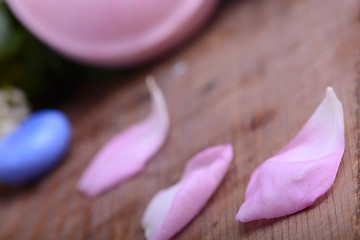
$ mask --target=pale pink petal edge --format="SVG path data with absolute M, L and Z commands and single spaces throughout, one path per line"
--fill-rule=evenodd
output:
M 344 128 L 342 104 L 337 98 L 332 88 L 328 86 L 326 96 L 323 101 L 298 134 L 292 141 L 275 155 L 267 160 L 255 170 L 251 176 L 250 181 L 246 190 L 245 201 L 240 208 L 236 218 L 237 221 L 247 222 L 264 218 L 271 218 L 283 216 L 297 212 L 313 204 L 316 199 L 327 191 L 333 183 L 344 151 Z M 313 188 L 299 190 L 301 192 L 293 192 L 298 196 L 292 196 L 293 205 L 289 205 L 287 201 L 278 199 L 279 206 L 271 211 L 269 206 L 264 210 L 264 194 L 277 194 L 273 193 L 265 193 L 265 191 L 270 191 L 274 188 L 273 184 L 281 183 L 277 177 L 277 171 L 284 171 L 284 179 L 292 181 L 295 183 L 300 180 L 306 183 L 322 183 L 318 186 L 310 186 Z M 322 135 L 327 134 L 333 138 L 328 141 L 332 149 L 322 149 L 320 154 L 316 153 L 303 154 L 307 157 L 314 155 L 314 159 L 304 159 L 307 161 L 287 161 L 281 157 L 284 153 L 287 157 L 293 156 L 290 154 L 300 154 L 305 150 L 317 151 L 316 147 L 308 146 L 303 150 L 299 144 L 307 144 L 307 138 L 312 132 L 328 115 L 333 118 L 334 129 L 335 133 L 332 136 L 323 125 L 319 125 L 320 131 L 314 134 L 318 141 L 325 141 Z M 266 172 L 270 173 L 265 176 L 272 178 L 267 181 L 261 179 L 262 183 L 266 181 L 269 186 L 259 186 L 257 182 L 259 177 L 264 177 Z M 315 138 L 309 141 L 316 145 Z M 308 178 L 306 174 L 315 179 L 303 179 Z M 300 169 L 305 169 L 305 172 L 299 172 Z M 292 150 L 298 148 L 297 152 Z M 307 192 L 310 190 L 314 192 Z M 321 119 L 325 115 L 325 118 Z
M 145 120 L 129 127 L 116 135 L 111 139 L 100 149 L 82 175 L 78 183 L 78 189 L 83 193 L 89 197 L 93 197 L 97 196 L 113 187 L 126 181 L 143 170 L 147 162 L 159 149 L 165 141 L 168 134 L 169 126 L 169 119 L 165 100 L 153 77 L 148 75 L 146 82 L 150 91 L 152 99 L 152 109 L 150 114 Z M 156 132 L 154 141 L 149 141 L 144 152 L 139 149 L 134 149 L 145 136 L 149 128 Z M 122 159 L 125 151 L 125 156 L 132 155 L 134 159 Z M 120 155 L 119 159 L 110 159 Z
M 186 166 L 181 180 L 176 184 L 167 189 L 160 191 L 158 194 L 163 191 L 169 190 L 179 184 L 178 189 L 172 199 L 170 207 L 165 216 L 161 222 L 161 226 L 156 229 L 151 236 L 147 235 L 147 239 L 156 240 L 162 240 L 169 239 L 186 226 L 202 209 L 218 187 L 226 173 L 229 167 L 233 157 L 233 152 L 231 144 L 221 145 L 209 148 L 199 153 L 189 160 Z M 153 222 L 149 219 L 145 219 L 151 203 L 151 201 L 143 216 L 142 225 L 146 233 L 147 226 Z M 201 162 L 202 158 L 207 155 L 211 155 L 212 153 L 217 154 L 216 158 L 213 158 L 207 166 L 206 161 Z M 156 198 L 156 194 L 152 200 Z

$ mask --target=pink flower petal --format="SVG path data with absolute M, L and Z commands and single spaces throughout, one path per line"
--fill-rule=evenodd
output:
M 253 172 L 248 186 L 246 190 L 245 201 L 239 210 L 235 220 L 245 222 L 265 218 L 273 218 L 283 216 L 297 212 L 313 204 L 316 199 L 327 191 L 333 183 L 344 151 L 344 125 L 342 104 L 337 98 L 332 88 L 328 86 L 325 98 L 295 138 L 286 146 L 274 156 L 268 159 Z
M 182 177 L 180 181 L 174 185 L 157 193 L 150 202 L 143 216 L 142 223 L 145 233 L 147 239 L 156 240 L 164 240 L 169 239 L 173 236 L 189 223 L 201 210 L 217 188 L 227 171 L 233 157 L 233 152 L 231 144 L 214 146 L 199 153 L 192 158 L 187 164 Z
M 169 125 L 169 119 L 165 101 L 163 96 L 160 90 L 156 84 L 154 78 L 150 76 L 146 80 L 147 84 L 152 96 L 152 112 L 145 120 L 132 126 L 115 136 L 101 148 L 83 174 L 78 184 L 78 189 L 88 196 L 95 196 L 116 185 L 121 183 L 142 171 L 146 163 L 158 150 L 163 144 L 168 133 Z

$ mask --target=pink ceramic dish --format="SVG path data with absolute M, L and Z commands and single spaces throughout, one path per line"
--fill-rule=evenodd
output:
M 197 30 L 210 14 L 219 0 L 116 0 L 76 0 L 63 0 L 59 1 L 47 0 L 5 0 L 14 13 L 29 30 L 54 49 L 71 58 L 88 64 L 104 66 L 127 66 L 147 61 L 162 54 L 175 47 Z

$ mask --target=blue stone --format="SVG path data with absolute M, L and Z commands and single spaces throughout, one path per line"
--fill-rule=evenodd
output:
M 8 135 L 0 139 L 0 182 L 11 185 L 25 184 L 37 179 L 53 168 L 61 159 L 68 148 L 71 137 L 71 126 L 67 117 L 61 112 L 57 110 L 42 110 L 36 112 L 31 115 L 20 124 L 17 129 Z

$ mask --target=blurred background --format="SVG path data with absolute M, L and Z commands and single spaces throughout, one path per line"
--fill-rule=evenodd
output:
M 27 97 L 34 109 L 54 106 L 66 96 L 63 95 L 69 96 L 74 88 L 85 81 L 91 81 L 100 79 L 104 80 L 109 76 L 115 74 L 120 74 L 122 70 L 114 69 L 102 69 L 79 64 L 65 58 L 61 55 L 48 47 L 30 33 L 16 18 L 5 3 L 0 3 L 0 84 L 1 88 L 7 88 L 12 86 L 16 86 L 25 92 Z
M 202 0 L 197 3 L 184 4 L 180 2 L 168 3 L 164 1 L 157 1 L 145 3 L 130 3 L 126 1 L 120 1 L 116 6 L 118 12 L 110 13 L 111 3 L 103 3 L 104 6 L 78 5 L 73 3 L 45 4 L 40 1 L 33 1 L 23 4 L 12 1 L 1 4 L 0 47 L 0 83 L 2 87 L 15 86 L 23 90 L 31 103 L 35 108 L 49 107 L 65 94 L 69 96 L 76 85 L 86 82 L 105 80 L 155 63 L 183 45 L 185 41 L 197 34 L 201 28 L 213 14 L 218 1 L 212 0 L 205 4 Z M 91 46 L 86 49 L 93 52 L 87 54 L 77 50 L 83 45 Z M 113 44 L 111 52 L 107 52 L 109 44 Z M 99 18 L 93 22 L 90 20 L 98 14 Z M 58 36 L 59 41 L 53 40 L 52 35 Z M 53 12 L 59 12 L 59 15 L 48 16 Z M 142 14 L 135 19 L 134 14 Z M 147 5 L 154 8 L 147 10 Z M 78 12 L 72 13 L 71 8 Z M 98 53 L 102 48 L 104 53 Z M 69 28 L 73 25 L 77 26 L 73 28 Z M 103 38 L 97 37 L 103 34 Z M 12 5 L 12 10 L 8 7 Z
M 204 209 L 175 239 L 358 239 L 360 235 L 360 199 L 358 166 L 359 152 L 360 101 L 359 60 L 360 39 L 359 0 L 212 0 L 90 1 L 8 0 L 0 4 L 0 90 L 13 91 L 10 95 L 0 93 L 0 102 L 17 111 L 10 120 L 17 123 L 36 110 L 54 108 L 64 113 L 72 127 L 71 140 L 60 162 L 36 182 L 14 187 L 2 183 L 0 190 L 0 239 L 145 239 L 139 222 L 147 205 L 156 192 L 177 182 L 188 159 L 205 148 L 219 144 L 233 143 L 235 158 L 224 180 Z M 244 199 L 245 191 L 251 173 L 263 161 L 274 154 L 293 138 L 323 98 L 327 86 L 332 86 L 344 106 L 346 150 L 333 187 L 308 209 L 287 217 L 244 223 L 235 222 L 235 215 Z M 167 102 L 170 118 L 170 132 L 165 144 L 149 162 L 144 172 L 124 185 L 115 187 L 104 195 L 94 199 L 84 198 L 76 188 L 77 181 L 95 154 L 112 136 L 146 117 L 150 111 L 150 96 L 143 79 L 150 74 L 154 76 Z M 0 113 L 1 120 L 10 115 Z

